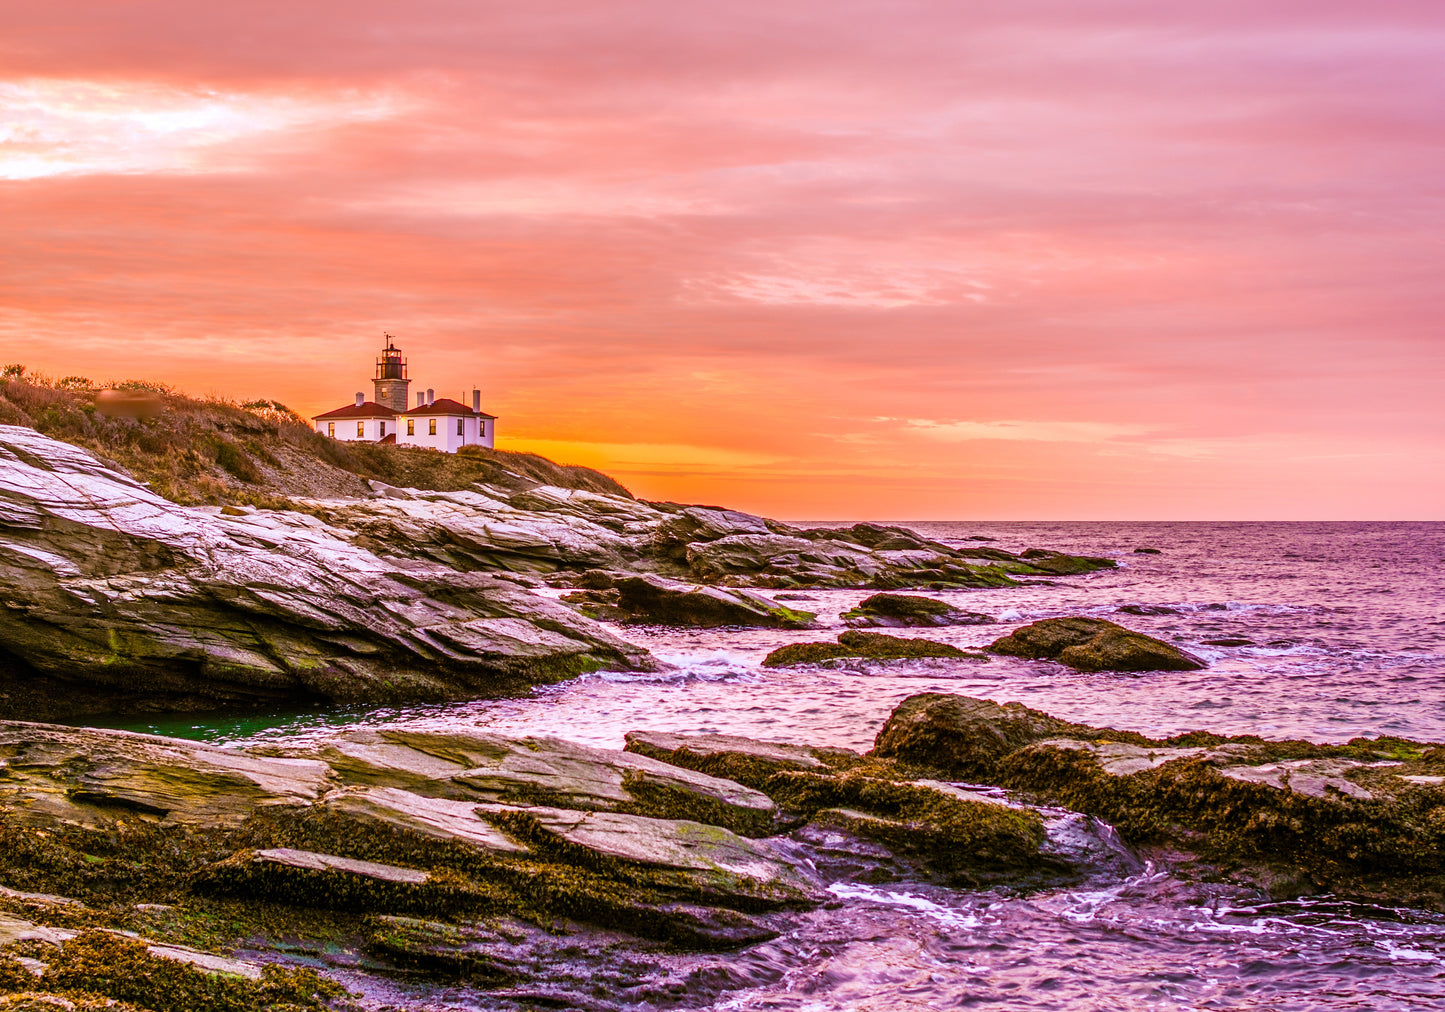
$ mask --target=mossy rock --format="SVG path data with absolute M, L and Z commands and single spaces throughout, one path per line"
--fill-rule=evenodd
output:
M 886 593 L 878 593 L 867 598 L 841 616 L 845 624 L 855 627 L 925 627 L 990 623 L 994 621 L 991 616 L 961 610 L 945 602 L 923 596 Z
M 1337 892 L 1375 901 L 1403 902 L 1445 910 L 1445 773 L 1436 759 L 1439 746 L 1400 739 L 1356 739 L 1343 745 L 1320 745 L 1302 741 L 1266 741 L 1256 736 L 1229 737 L 1197 731 L 1157 740 L 1132 732 L 1072 723 L 1019 705 L 932 693 L 911 697 L 897 707 L 878 735 L 873 756 L 936 769 L 941 779 L 960 779 L 1012 788 L 1112 823 L 1129 843 L 1182 849 L 1217 863 L 1220 869 L 1241 868 L 1258 884 L 1293 883 L 1288 889 Z
M 1197 670 L 1208 666 L 1202 659 L 1160 640 L 1128 629 L 1106 620 L 1086 617 L 1068 617 L 1042 620 L 1020 628 L 990 644 L 986 649 L 993 653 L 1026 658 L 1055 660 L 1081 671 L 1114 671 Z
M 840 635 L 836 643 L 817 642 L 785 645 L 769 653 L 762 663 L 766 667 L 783 667 L 822 662 L 839 658 L 858 658 L 882 660 L 936 658 L 982 659 L 982 654 L 968 652 L 947 644 L 919 638 L 890 636 L 883 634 L 850 630 Z

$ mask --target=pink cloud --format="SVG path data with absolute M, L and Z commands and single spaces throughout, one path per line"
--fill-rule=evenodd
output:
M 712 9 L 665 3 L 433 3 L 65 4 L 0 11 L 0 90 L 13 109 L 0 135 L 0 203 L 8 246 L 0 284 L 0 333 L 15 358 L 56 373 L 162 376 L 198 392 L 276 396 L 307 412 L 335 406 L 363 382 L 381 329 L 400 334 L 417 372 L 482 385 L 508 436 L 617 468 L 644 494 L 722 502 L 797 516 L 1438 516 L 1444 502 L 1440 283 L 1445 17 L 1436 3 L 1018 3 L 743 3 Z

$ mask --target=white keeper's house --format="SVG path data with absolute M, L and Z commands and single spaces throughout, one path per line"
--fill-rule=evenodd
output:
M 470 394 L 471 407 L 460 401 L 436 397 L 432 389 L 417 393 L 415 407 L 408 407 L 410 382 L 406 362 L 388 334 L 387 343 L 376 363 L 373 400 L 367 400 L 363 392 L 356 393 L 354 403 L 314 417 L 317 432 L 338 440 L 379 442 L 425 447 L 453 453 L 465 446 L 494 447 L 496 417 L 481 410 L 479 389 L 473 388 Z

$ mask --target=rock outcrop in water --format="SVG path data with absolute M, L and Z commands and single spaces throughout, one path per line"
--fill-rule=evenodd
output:
M 1278 894 L 1329 892 L 1445 910 L 1445 748 L 1399 739 L 1356 739 L 1340 747 L 1195 732 L 1164 739 L 1071 723 L 1019 705 L 941 694 L 923 694 L 908 699 L 895 710 L 878 735 L 873 755 L 934 770 L 937 775 L 1012 788 L 1110 822 L 1132 843 L 1167 847 L 1191 853 L 1219 868 L 1248 870 Z
M 1020 628 L 990 644 L 986 649 L 992 653 L 1034 659 L 1054 660 L 1082 671 L 1114 671 L 1197 670 L 1207 666 L 1202 659 L 1162 641 L 1101 619 L 1082 617 L 1068 617 L 1042 620 Z
M 762 662 L 764 667 L 785 667 L 851 658 L 883 661 L 928 658 L 945 658 L 983 660 L 985 655 L 965 651 L 951 645 L 922 638 L 889 636 L 885 634 L 850 630 L 839 635 L 836 642 L 815 642 L 788 644 L 771 651 Z
M 870 596 L 841 616 L 845 624 L 855 628 L 872 627 L 898 628 L 911 627 L 937 627 L 955 625 L 989 624 L 994 621 L 991 616 L 959 609 L 943 601 L 917 595 L 881 593 Z

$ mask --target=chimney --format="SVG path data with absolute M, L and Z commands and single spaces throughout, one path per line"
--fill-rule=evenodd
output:
M 364 403 L 365 398 L 363 392 L 357 392 L 355 395 L 355 405 L 360 408 Z
M 416 397 L 417 400 L 416 407 L 420 408 L 425 406 L 425 393 L 422 391 L 418 391 Z
M 426 392 L 426 402 L 427 406 L 431 406 L 435 400 L 435 396 L 434 389 L 429 388 Z
M 475 412 L 480 412 L 480 389 L 474 388 L 472 392 L 472 407 Z

